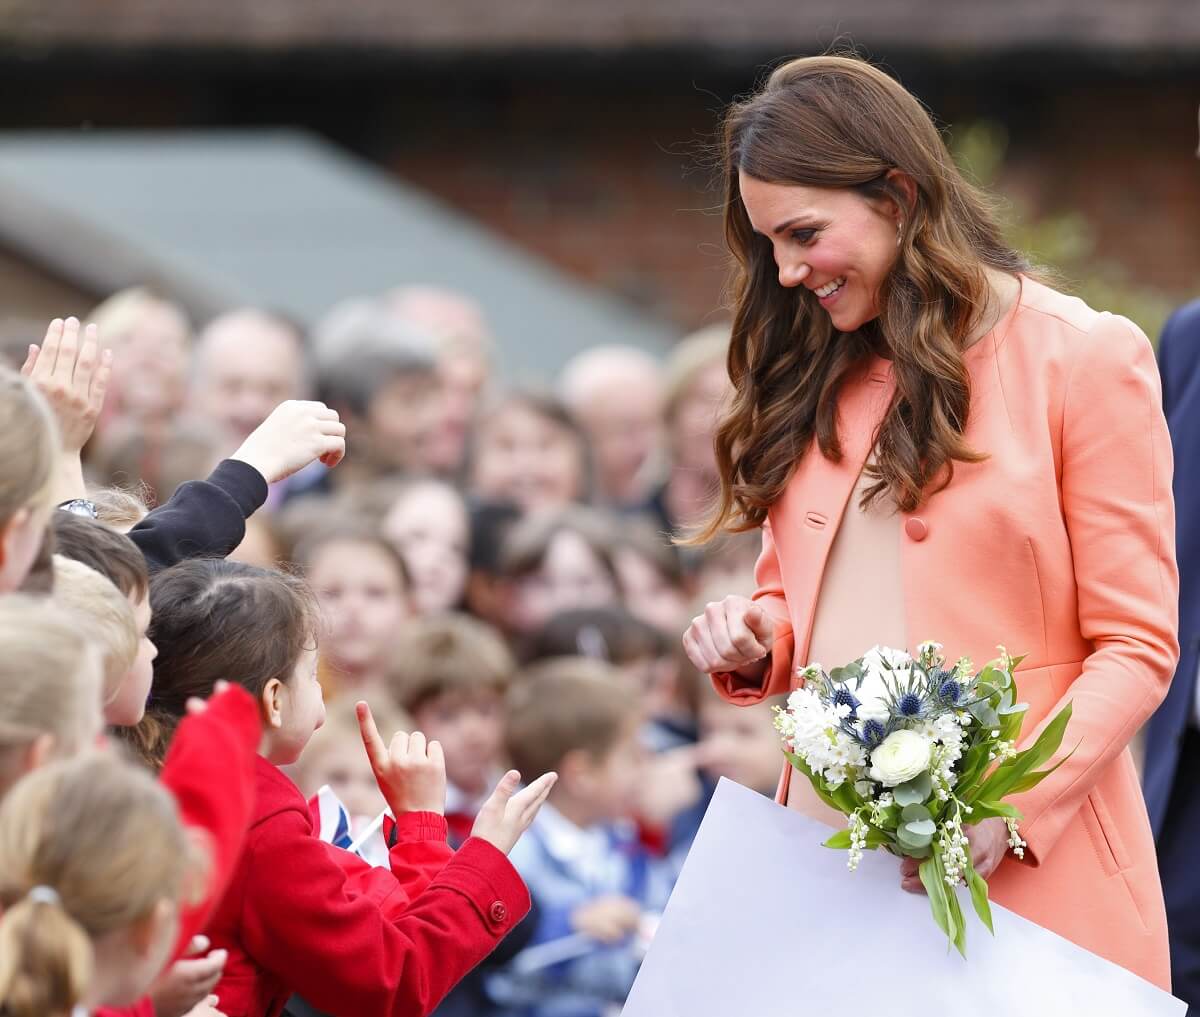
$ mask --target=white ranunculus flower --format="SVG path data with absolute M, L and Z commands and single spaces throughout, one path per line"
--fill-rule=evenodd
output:
M 871 754 L 870 778 L 888 787 L 894 787 L 913 779 L 930 767 L 933 743 L 928 737 L 909 729 L 892 732 Z

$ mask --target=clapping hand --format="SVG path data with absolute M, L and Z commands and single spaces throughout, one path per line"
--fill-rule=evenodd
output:
M 486 840 L 505 854 L 509 853 L 523 832 L 529 827 L 557 779 L 557 773 L 551 772 L 543 775 L 518 792 L 520 773 L 511 769 L 503 777 L 478 814 L 471 835 Z
M 444 814 L 446 791 L 446 775 L 444 757 L 440 743 L 436 741 L 427 742 L 422 732 L 397 732 L 387 746 L 381 738 L 368 703 L 360 702 L 355 707 L 362 739 L 378 785 L 394 816 L 399 817 L 402 813 L 424 811 Z
M 58 421 L 63 451 L 78 454 L 90 438 L 102 408 L 111 372 L 112 350 L 100 350 L 97 325 L 88 324 L 80 341 L 80 322 L 73 317 L 51 321 L 41 346 L 31 345 L 20 372 L 32 381 L 50 405 Z

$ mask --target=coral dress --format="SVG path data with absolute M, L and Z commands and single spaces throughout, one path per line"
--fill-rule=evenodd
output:
M 971 382 L 971 407 L 964 438 L 987 459 L 956 466 L 952 482 L 911 512 L 857 511 L 861 474 L 895 387 L 889 362 L 875 357 L 842 386 L 837 407 L 843 458 L 833 463 L 813 445 L 800 461 L 764 525 L 755 599 L 777 622 L 767 675 L 753 687 L 731 674 L 713 674 L 714 686 L 728 700 L 747 706 L 795 687 L 795 668 L 812 660 L 833 667 L 880 643 L 911 649 L 926 638 L 942 641 L 949 661 L 966 654 L 979 665 L 995 656 L 997 642 L 1026 657 L 1016 675 L 1021 699 L 1030 703 L 1021 739 L 1026 744 L 1069 701 L 1074 709 L 1064 744 L 1075 752 L 1049 779 L 1012 800 L 1024 815 L 1025 862 L 1008 855 L 988 882 L 996 902 L 1161 986 L 1170 986 L 1166 918 L 1152 835 L 1128 743 L 1166 695 L 1178 658 L 1172 457 L 1152 346 L 1136 326 L 1023 277 L 1020 296 L 1001 324 L 963 354 Z M 799 780 L 791 781 L 781 780 L 780 800 L 804 808 Z

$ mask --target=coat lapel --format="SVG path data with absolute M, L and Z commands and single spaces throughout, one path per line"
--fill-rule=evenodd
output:
M 809 629 L 795 632 L 795 661 L 806 661 L 817 597 L 832 545 L 873 443 L 874 436 L 890 402 L 894 386 L 888 361 L 875 357 L 868 369 L 844 386 L 839 398 L 839 431 L 843 456 L 837 464 L 823 457 L 814 441 L 776 504 L 770 509 L 770 520 L 776 543 L 789 549 L 779 559 L 794 618 L 809 618 Z

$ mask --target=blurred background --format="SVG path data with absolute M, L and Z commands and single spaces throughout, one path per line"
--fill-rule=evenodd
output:
M 849 41 L 893 71 L 926 102 L 982 178 L 1010 198 L 1020 240 L 1102 305 L 1128 311 L 1153 335 L 1165 307 L 1193 291 L 1200 276 L 1200 181 L 1195 160 L 1200 12 L 1189 0 L 1013 0 L 1007 4 L 864 0 L 851 4 L 751 0 L 746 3 L 515 0 L 501 5 L 462 0 L 420 5 L 367 0 L 218 0 L 4 0 L 0 7 L 4 93 L 0 100 L 0 301 L 12 311 L 85 310 L 106 293 L 134 281 L 160 280 L 201 317 L 231 302 L 260 298 L 303 318 L 361 288 L 363 264 L 391 283 L 417 270 L 431 282 L 465 275 L 456 262 L 470 262 L 471 286 L 486 300 L 505 272 L 577 284 L 600 330 L 618 323 L 646 342 L 662 342 L 710 320 L 719 307 L 725 265 L 705 156 L 721 106 L 753 85 L 771 61 Z M 414 263 L 428 233 L 439 236 L 436 260 Z

